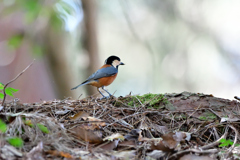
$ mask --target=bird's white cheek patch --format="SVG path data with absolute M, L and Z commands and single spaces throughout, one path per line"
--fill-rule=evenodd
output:
M 116 60 L 115 59 L 112 63 L 112 65 L 116 68 L 120 63 L 120 61 Z

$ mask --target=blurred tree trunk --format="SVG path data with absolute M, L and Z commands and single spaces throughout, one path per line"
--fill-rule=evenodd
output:
M 73 96 L 73 92 L 70 89 L 72 88 L 73 80 L 73 74 L 68 61 L 66 50 L 65 40 L 64 36 L 66 36 L 64 31 L 55 31 L 54 28 L 49 25 L 46 29 L 47 29 L 45 37 L 44 45 L 46 46 L 46 60 L 51 71 L 49 72 L 51 75 L 53 80 L 55 85 L 53 86 L 58 97 L 59 98 L 65 98 L 70 96 L 71 97 Z
M 87 72 L 89 76 L 93 73 L 100 67 L 98 50 L 97 33 L 97 22 L 96 5 L 96 1 L 94 0 L 82 0 L 82 5 L 84 13 L 84 18 L 85 30 L 83 36 L 84 43 L 83 44 L 84 47 L 88 53 L 90 62 L 90 64 Z M 97 92 L 96 88 L 89 86 L 88 85 L 87 92 L 90 96 L 91 95 Z

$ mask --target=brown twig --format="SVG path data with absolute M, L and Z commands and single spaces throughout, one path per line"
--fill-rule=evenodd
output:
M 8 85 L 13 82 L 18 78 L 31 66 L 32 66 L 35 60 L 35 59 L 30 63 L 32 64 L 30 64 L 20 73 L 13 79 L 7 83 L 6 82 L 6 86 L 5 84 L 3 90 L 4 97 L 1 105 L 3 106 L 6 98 L 6 94 L 5 90 Z
M 236 96 L 234 96 L 234 98 L 240 101 L 240 97 Z
M 231 125 L 228 126 L 233 130 L 234 130 L 235 134 L 234 142 L 233 143 L 231 147 L 229 148 L 228 153 L 226 158 L 228 158 L 229 157 L 231 153 L 234 148 L 235 146 L 236 148 L 237 139 L 239 135 L 239 134 L 236 128 Z
M 170 156 L 168 159 L 178 159 L 180 156 L 191 152 L 199 154 L 212 154 L 218 152 L 220 152 L 216 149 L 203 150 L 193 149 L 190 149 L 186 150 L 180 151 Z
M 225 139 L 227 137 L 228 129 L 227 127 L 225 131 L 225 132 L 219 139 L 214 142 L 199 148 L 200 149 L 202 150 L 211 148 L 219 144 L 221 139 Z

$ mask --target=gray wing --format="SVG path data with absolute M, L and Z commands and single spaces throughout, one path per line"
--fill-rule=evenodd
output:
M 116 74 L 117 72 L 118 74 L 118 69 L 114 67 L 108 67 L 100 69 L 94 73 L 90 76 L 89 76 L 87 80 L 75 87 L 70 90 L 76 89 L 81 86 L 89 83 L 93 80 L 97 80 L 104 77 L 108 77 Z
M 117 73 L 118 73 L 118 69 L 114 67 L 110 66 L 112 67 L 108 67 L 100 69 L 94 73 L 90 76 L 88 77 L 87 81 L 101 79 L 99 78 L 108 77 L 114 75 Z

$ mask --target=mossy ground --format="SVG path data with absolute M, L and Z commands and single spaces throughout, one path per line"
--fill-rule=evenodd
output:
M 165 98 L 163 94 L 154 94 L 148 93 L 150 94 L 145 94 L 141 96 L 139 95 L 134 96 L 126 97 L 123 99 L 121 99 L 121 101 L 131 107 L 147 106 L 145 107 L 149 108 L 160 108 L 164 107 L 164 105 L 169 103 L 167 99 L 168 98 Z
M 217 119 L 217 116 L 214 114 L 208 111 L 207 111 L 203 113 L 202 114 L 199 118 L 199 119 L 204 121 L 213 120 Z

